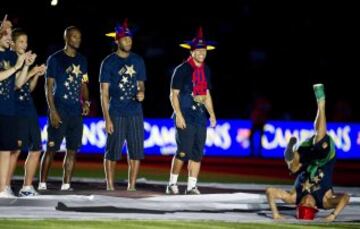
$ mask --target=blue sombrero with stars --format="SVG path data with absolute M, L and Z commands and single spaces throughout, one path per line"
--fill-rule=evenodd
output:
M 107 33 L 106 36 L 115 38 L 117 40 L 119 39 L 127 36 L 132 37 L 133 35 L 129 28 L 128 27 L 128 19 L 126 18 L 123 23 L 122 25 L 117 25 L 115 28 L 115 32 Z
M 203 32 L 202 27 L 199 27 L 197 33 L 196 37 L 193 40 L 189 41 L 184 41 L 184 43 L 180 44 L 180 47 L 191 50 L 199 49 L 204 48 L 207 50 L 214 50 L 215 48 L 215 46 L 213 45 L 217 44 L 213 41 L 206 41 L 203 36 Z

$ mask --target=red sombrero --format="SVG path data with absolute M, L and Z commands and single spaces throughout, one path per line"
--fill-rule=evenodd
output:
M 315 216 L 318 211 L 318 209 L 301 205 L 299 205 L 296 210 L 297 215 L 296 215 L 298 219 L 305 220 L 312 220 L 316 217 Z

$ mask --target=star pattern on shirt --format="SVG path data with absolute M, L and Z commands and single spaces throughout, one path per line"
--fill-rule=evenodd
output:
M 2 67 L 4 70 L 7 70 L 11 68 L 11 66 L 10 61 L 3 60 Z
M 132 76 L 137 73 L 136 72 L 134 69 L 134 65 L 128 66 L 129 65 L 125 65 L 126 70 L 125 74 L 127 74 L 131 77 L 134 77 Z
M 120 77 L 118 85 L 120 92 L 119 100 L 132 100 L 135 98 L 136 92 L 136 78 L 133 76 L 137 73 L 136 72 L 134 68 L 134 65 L 126 65 L 126 64 L 122 66 L 118 72 L 118 74 Z
M 9 100 L 14 91 L 13 90 L 13 79 L 10 79 L 13 77 L 10 77 L 6 79 L 1 81 L 0 84 L 0 100 L 6 101 L 4 100 Z M 0 71 L 7 70 L 14 66 L 11 65 L 11 64 L 10 60 L 9 60 L 3 59 L 5 60 L 0 61 Z
M 69 76 L 68 79 L 69 82 L 73 82 L 74 81 L 74 77 L 73 76 Z
M 0 99 L 2 100 L 6 100 L 10 99 L 10 97 L 11 91 L 10 91 L 12 88 L 11 84 L 11 80 L 10 78 L 6 78 L 8 79 L 3 80 L 0 85 L 0 95 L 1 95 Z
M 31 96 L 30 83 L 28 82 L 26 83 L 18 90 L 16 96 L 17 94 L 17 97 L 18 101 L 23 102 L 27 102 L 31 100 Z
M 307 191 L 307 192 L 311 192 L 311 189 L 313 185 L 309 180 L 308 178 L 302 185 L 302 192 Z
M 27 102 L 31 100 L 31 94 L 30 83 L 28 82 L 24 84 L 18 91 L 18 100 L 22 102 Z
M 67 69 L 66 71 L 67 77 L 63 83 L 64 87 L 64 93 L 61 97 L 65 100 L 68 100 L 74 102 L 78 102 L 80 101 L 80 97 L 81 85 L 83 81 L 83 73 L 81 70 L 81 65 L 79 64 L 71 64 Z
M 121 81 L 125 84 L 128 83 L 128 78 L 124 76 Z
M 80 69 L 80 65 L 78 65 L 72 64 L 72 72 L 75 76 L 77 78 L 81 73 L 82 75 L 82 71 Z
M 2 64 L 2 68 L 5 70 L 7 70 L 11 68 L 12 67 L 10 63 L 10 61 L 3 60 Z

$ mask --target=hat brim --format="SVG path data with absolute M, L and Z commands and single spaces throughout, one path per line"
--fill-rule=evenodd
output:
M 189 50 L 193 50 L 193 48 L 190 44 L 186 43 L 183 43 L 179 45 L 181 47 Z M 206 50 L 211 51 L 209 50 L 214 50 L 215 48 L 215 46 L 211 45 L 206 45 L 206 47 L 198 47 L 201 48 L 206 48 Z
M 116 33 L 115 32 L 111 32 L 106 34 L 105 35 L 105 36 L 115 38 L 116 37 Z
M 105 35 L 105 36 L 113 38 L 116 38 L 116 33 L 115 32 L 111 32 L 106 34 Z M 133 36 L 129 34 L 129 35 L 126 36 L 132 37 Z

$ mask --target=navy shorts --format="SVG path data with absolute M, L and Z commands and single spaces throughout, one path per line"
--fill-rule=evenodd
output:
M 144 129 L 143 116 L 139 115 L 140 116 L 127 116 L 121 117 L 117 116 L 110 116 L 114 127 L 114 131 L 111 135 L 109 134 L 107 135 L 107 139 L 105 155 L 105 159 L 113 161 L 119 160 L 121 159 L 122 149 L 126 140 L 128 157 L 132 160 L 140 160 L 144 159 Z
M 41 130 L 39 124 L 37 115 L 33 115 L 31 116 L 18 116 L 17 118 L 18 132 L 18 140 L 19 145 L 19 149 L 21 150 L 28 151 L 42 151 Z
M 176 158 L 177 158 L 183 161 L 191 160 L 196 162 L 200 162 L 203 156 L 203 153 L 206 140 L 207 130 L 206 126 L 202 125 L 192 125 L 187 123 L 186 128 L 184 129 L 176 128 L 176 141 L 177 145 Z
M 51 127 L 51 123 L 49 118 L 48 121 L 48 126 L 47 130 L 48 134 L 47 151 L 50 152 L 56 152 L 60 150 L 60 147 L 64 137 L 66 141 L 66 149 L 68 150 L 77 151 L 81 148 L 82 144 L 83 128 L 83 121 L 81 115 L 67 115 L 63 113 L 59 113 L 62 122 L 58 128 Z
M 11 151 L 16 150 L 18 149 L 17 134 L 17 121 L 15 116 L 12 116 L 0 115 L 0 151 Z

